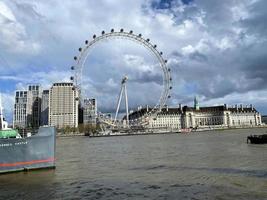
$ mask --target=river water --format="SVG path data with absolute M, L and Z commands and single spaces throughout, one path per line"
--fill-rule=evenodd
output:
M 246 143 L 246 137 L 251 133 L 266 133 L 267 129 L 248 129 L 244 130 L 235 130 L 219 131 L 185 134 L 149 135 L 91 138 L 85 137 L 57 138 L 57 168 L 53 170 L 44 170 L 0 175 L 0 199 L 25 199 L 29 200 L 54 199 L 159 199 L 216 199 L 220 200 L 227 199 L 263 199 L 267 200 L 267 145 L 254 145 Z

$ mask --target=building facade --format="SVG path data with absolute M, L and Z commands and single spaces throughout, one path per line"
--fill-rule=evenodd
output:
M 68 126 L 71 127 L 78 127 L 78 103 L 79 105 L 78 93 L 77 89 L 73 86 L 73 83 L 54 83 L 49 92 L 49 124 L 50 126 L 54 126 L 58 128 L 63 128 Z
M 194 108 L 185 106 L 183 109 L 182 121 L 183 123 L 183 128 L 197 128 L 220 127 L 240 127 L 257 126 L 261 125 L 261 115 L 252 105 L 244 107 L 243 105 L 237 106 L 237 105 L 233 107 L 229 108 L 226 104 L 222 106 L 202 107 L 201 106 L 198 110 Z
M 226 104 L 221 106 L 201 107 L 196 102 L 194 107 L 183 106 L 179 105 L 179 107 L 175 108 L 169 108 L 167 107 L 162 109 L 161 112 L 157 113 L 157 116 L 146 119 L 145 115 L 149 110 L 148 108 L 139 110 L 130 114 L 129 118 L 131 123 L 141 118 L 142 121 L 146 121 L 145 127 L 155 129 L 160 129 L 164 128 L 174 130 L 188 129 L 189 128 L 193 129 L 214 128 L 240 127 L 250 127 L 259 126 L 262 124 L 261 119 L 261 115 L 252 105 L 244 107 L 243 105 L 233 107 L 229 108 Z
M 16 91 L 15 94 L 15 101 L 13 115 L 13 127 L 16 128 L 27 128 L 27 123 L 28 125 L 27 118 L 27 107 L 29 106 L 28 103 L 28 91 Z
M 48 121 L 49 115 L 48 117 L 49 107 L 49 90 L 43 90 L 42 94 L 41 105 L 41 117 L 40 122 L 42 127 L 43 126 L 48 125 Z
M 91 124 L 95 125 L 97 122 L 97 103 L 96 99 L 84 99 L 83 116 L 83 120 L 84 124 Z
M 28 127 L 37 128 L 39 128 L 40 124 L 41 114 L 41 97 L 42 91 L 40 85 L 29 85 L 28 88 L 28 97 L 27 101 L 28 101 L 27 113 L 27 117 Z
M 29 84 L 27 92 L 26 90 L 16 91 L 15 94 L 15 100 L 13 116 L 13 127 L 25 129 L 26 128 L 38 128 L 40 125 L 41 104 L 41 89 L 39 85 L 30 85 Z

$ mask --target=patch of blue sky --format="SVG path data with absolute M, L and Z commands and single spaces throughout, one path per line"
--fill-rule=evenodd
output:
M 152 8 L 155 9 L 170 9 L 171 7 L 171 5 L 174 0 L 161 0 L 159 1 L 153 1 L 151 5 Z
M 194 1 L 195 0 L 160 0 L 158 1 L 153 1 L 151 5 L 152 8 L 155 9 L 171 9 L 173 3 L 177 2 L 178 1 L 179 1 L 184 4 L 187 5 L 188 5 Z
M 15 80 L 13 80 L 7 79 L 9 80 L 3 79 L 5 80 L 1 79 L 1 75 L 0 77 L 0 83 L 2 92 L 1 90 L 0 93 L 5 92 L 15 91 L 16 89 L 16 84 L 19 83 Z
M 181 0 L 183 4 L 186 4 L 187 5 L 193 2 L 195 0 Z

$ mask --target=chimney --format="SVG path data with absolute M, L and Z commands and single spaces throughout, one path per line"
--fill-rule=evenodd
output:
M 236 103 L 235 108 L 237 112 L 238 110 L 238 105 Z
M 243 112 L 243 104 L 240 104 L 240 107 Z
M 166 111 L 168 112 L 168 104 L 166 107 Z
M 179 110 L 182 111 L 182 104 L 179 104 Z
M 146 110 L 148 113 L 149 109 L 148 104 L 146 107 Z
M 225 109 L 228 110 L 228 105 L 226 104 L 224 104 Z

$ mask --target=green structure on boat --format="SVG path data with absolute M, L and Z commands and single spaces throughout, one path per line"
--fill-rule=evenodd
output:
M 17 136 L 18 135 L 18 131 L 13 129 L 10 129 L 6 130 L 0 130 L 0 138 L 13 138 Z
M 1 95 L 0 97 L 0 139 L 5 138 L 14 138 L 19 137 L 18 131 L 10 128 L 8 128 L 8 124 L 4 119 L 3 115 L 3 111 L 1 99 Z

